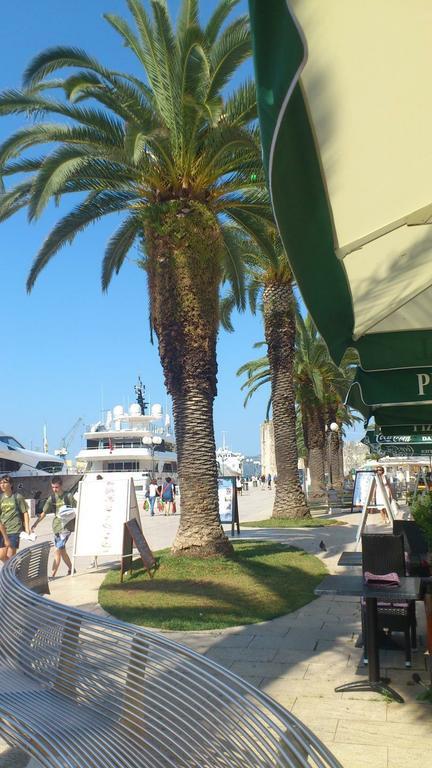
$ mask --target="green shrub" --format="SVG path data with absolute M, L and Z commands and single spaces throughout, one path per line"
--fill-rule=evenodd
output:
M 429 549 L 432 550 L 432 497 L 431 493 L 424 493 L 423 495 L 417 496 L 412 504 L 411 511 L 414 519 L 423 531 L 428 542 Z

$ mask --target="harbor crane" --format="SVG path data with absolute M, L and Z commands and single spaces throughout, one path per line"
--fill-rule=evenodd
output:
M 54 450 L 55 455 L 63 457 L 66 457 L 70 445 L 79 427 L 84 421 L 82 417 L 79 417 L 76 421 L 71 428 L 61 440 L 61 448 Z

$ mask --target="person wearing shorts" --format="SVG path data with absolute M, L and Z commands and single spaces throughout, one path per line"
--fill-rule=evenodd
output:
M 53 477 L 51 483 L 52 493 L 45 502 L 43 509 L 38 521 L 32 526 L 32 531 L 47 514 L 54 513 L 52 528 L 54 536 L 54 543 L 55 547 L 52 568 L 51 578 L 55 578 L 62 559 L 67 567 L 68 571 L 67 575 L 71 575 L 72 569 L 72 564 L 66 549 L 67 542 L 71 534 L 65 527 L 59 512 L 63 506 L 72 507 L 76 508 L 76 502 L 72 495 L 63 491 L 62 480 L 60 477 Z
M 22 495 L 14 493 L 11 477 L 6 475 L 0 478 L 0 490 L 2 494 L 0 498 L 0 560 L 4 562 L 14 556 L 19 547 L 20 537 L 21 532 L 25 530 L 26 534 L 30 532 L 29 516 L 27 504 Z
M 174 484 L 170 477 L 167 477 L 164 484 L 162 488 L 161 494 L 164 507 L 164 515 L 170 515 L 174 513 L 174 508 L 173 510 L 175 494 Z

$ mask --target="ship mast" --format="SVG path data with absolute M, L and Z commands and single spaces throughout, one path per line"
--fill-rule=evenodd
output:
M 140 377 L 138 377 L 138 383 L 134 386 L 134 390 L 136 395 L 136 401 L 140 407 L 141 411 L 141 415 L 145 415 L 146 409 L 148 404 L 145 399 L 145 388 Z

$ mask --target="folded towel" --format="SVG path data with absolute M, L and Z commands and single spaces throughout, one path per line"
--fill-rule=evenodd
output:
M 365 583 L 369 586 L 385 587 L 386 588 L 398 587 L 400 584 L 400 580 L 398 574 L 394 572 L 393 573 L 383 574 L 382 575 L 365 572 L 364 575 L 364 579 Z

